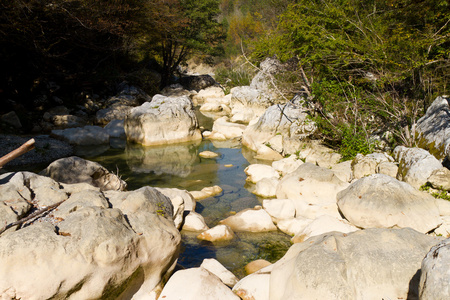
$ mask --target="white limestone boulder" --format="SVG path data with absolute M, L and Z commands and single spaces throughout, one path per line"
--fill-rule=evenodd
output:
M 238 295 L 240 299 L 245 300 L 269 300 L 269 291 L 270 273 L 262 273 L 254 273 L 245 277 L 238 282 L 233 288 L 233 292 Z
M 438 235 L 436 236 L 441 236 L 445 238 L 450 238 L 450 216 L 441 216 L 441 223 L 442 223 L 439 227 L 434 230 L 434 234 Z
M 271 265 L 273 264 L 264 259 L 258 259 L 256 260 L 249 262 L 251 263 L 246 264 L 244 268 L 246 273 L 247 274 L 249 275 L 254 273 L 262 269 Z
M 419 147 L 426 149 L 438 159 L 442 160 L 445 158 L 450 159 L 450 111 L 449 96 L 441 96 L 436 98 L 432 104 L 428 108 L 425 115 L 418 120 L 416 128 L 416 141 Z
M 419 294 L 421 300 L 450 299 L 450 288 L 448 283 L 450 282 L 450 238 L 443 241 L 432 247 L 423 260 L 421 266 L 420 281 Z
M 195 211 L 196 203 L 195 199 L 192 196 L 187 190 L 183 190 L 175 188 L 167 188 L 155 187 L 155 189 L 156 189 L 164 195 L 171 199 L 178 197 L 182 198 L 184 205 L 184 210 L 187 211 Z M 172 201 L 172 204 L 174 204 L 174 201 Z
M 256 152 L 261 145 L 271 145 L 271 142 L 274 142 L 274 148 L 283 153 L 293 153 L 284 150 L 284 143 L 293 140 L 298 142 L 312 134 L 316 128 L 314 122 L 308 119 L 308 115 L 304 107 L 302 102 L 290 102 L 285 105 L 271 105 L 255 123 L 250 124 L 244 132 L 242 138 L 242 144 Z M 273 140 L 276 136 L 280 141 Z
M 216 242 L 227 241 L 234 239 L 235 236 L 233 231 L 230 227 L 226 225 L 221 224 L 214 227 L 203 232 L 197 236 L 197 239 L 204 240 L 212 242 Z
M 344 217 L 354 225 L 361 228 L 401 228 L 410 227 L 422 233 L 426 233 L 436 228 L 440 223 L 438 207 L 434 198 L 426 193 L 417 190 L 408 184 L 397 180 L 389 176 L 380 174 L 375 174 L 364 178 L 355 182 L 337 195 L 337 204 Z
M 332 166 L 331 170 L 335 173 L 336 176 L 344 182 L 351 182 L 353 178 L 353 173 L 351 163 L 352 165 L 352 160 L 348 160 L 343 162 L 342 162 Z
M 294 171 L 304 162 L 294 155 L 291 155 L 288 157 L 280 160 L 274 161 L 271 166 L 283 176 L 290 173 Z
M 225 219 L 220 221 L 220 223 L 228 226 L 234 231 L 261 232 L 276 231 L 277 229 L 272 220 L 270 215 L 263 209 L 246 209 L 235 214 Z
M 390 176 L 394 178 L 396 178 L 396 177 L 398 173 L 398 166 L 396 163 L 392 162 L 382 162 L 378 164 L 376 169 L 376 173 Z
M 277 222 L 277 226 L 279 230 L 289 235 L 294 236 L 298 233 L 303 231 L 313 220 L 313 219 L 306 218 L 301 216 L 294 217 L 296 218 L 283 219 Z
M 255 188 L 252 192 L 254 194 L 261 197 L 266 198 L 272 198 L 276 196 L 276 191 L 279 180 L 276 178 L 273 177 L 269 178 L 264 178 L 260 180 L 256 183 Z
M 269 200 L 264 200 L 263 203 L 263 207 L 274 219 L 277 224 L 279 220 L 290 219 L 295 217 L 296 209 L 295 211 L 295 206 L 292 200 L 288 199 L 273 199 Z
M 100 188 L 102 190 L 124 190 L 127 185 L 119 176 L 110 172 L 98 163 L 86 160 L 76 156 L 59 159 L 50 164 L 47 168 L 40 172 L 40 175 L 47 176 L 57 181 L 65 183 L 79 183 L 84 182 Z
M 189 192 L 193 198 L 197 201 L 198 201 L 211 197 L 221 194 L 223 190 L 222 189 L 222 188 L 216 185 L 214 185 L 216 186 L 206 187 L 199 191 L 191 191 Z
M 192 96 L 192 99 L 194 103 L 194 105 L 200 105 L 206 103 L 221 103 L 227 100 L 222 100 L 225 96 L 223 89 L 217 86 L 211 86 L 204 89 L 202 89 L 196 94 Z M 229 100 L 228 98 L 228 102 L 229 104 Z
M 371 175 L 377 173 L 377 168 L 380 163 L 385 162 L 392 162 L 395 160 L 388 155 L 384 153 L 373 153 L 366 155 L 358 154 L 353 160 L 351 164 L 352 168 L 353 174 L 354 179 L 359 179 L 365 176 Z
M 219 140 L 231 139 L 241 137 L 246 127 L 246 125 L 234 123 L 228 121 L 228 117 L 224 116 L 214 121 L 212 132 L 208 137 L 209 139 L 214 140 L 216 139 Z
M 348 221 L 340 219 L 327 215 L 322 215 L 308 224 L 304 229 L 300 231 L 295 233 L 295 236 L 290 240 L 294 243 L 297 243 L 305 241 L 311 237 L 320 235 L 329 232 L 335 231 L 345 233 L 347 233 L 359 230 L 359 229 L 349 223 Z
M 434 170 L 428 178 L 427 181 L 431 184 L 433 188 L 445 190 L 450 191 L 450 170 L 444 167 L 444 168 Z
M 253 88 L 249 86 L 233 87 L 230 92 L 231 94 L 230 106 L 231 110 L 231 121 L 240 123 L 247 124 L 253 119 L 257 118 L 263 114 L 264 112 L 272 103 L 268 95 L 260 90 Z
M 158 299 L 164 299 L 171 300 L 169 299 L 198 300 L 200 299 L 205 300 L 240 300 L 240 298 L 233 293 L 217 276 L 208 271 L 204 268 L 200 267 L 201 268 L 192 268 L 178 271 L 174 273 L 164 287 Z
M 321 144 L 320 141 L 313 141 L 315 140 L 306 143 L 302 143 L 300 146 L 289 151 L 295 151 L 286 153 L 296 153 L 300 159 L 301 159 L 305 162 L 307 162 L 318 165 L 318 166 L 326 168 L 330 168 L 339 163 L 342 157 L 341 155 L 336 152 L 332 149 Z
M 188 231 L 197 231 L 202 232 L 208 230 L 209 228 L 206 223 L 203 217 L 199 214 L 193 211 L 192 211 L 184 218 L 184 222 L 182 228 L 182 229 Z
M 432 155 L 427 151 L 423 149 L 417 148 L 408 148 L 401 146 L 397 146 L 394 150 L 394 155 L 399 164 L 397 179 L 404 181 L 408 183 L 418 189 L 427 182 L 427 180 L 431 175 L 433 171 L 440 169 L 444 166 Z
M 278 184 L 276 195 L 278 199 L 283 199 L 300 200 L 300 206 L 302 201 L 305 201 L 311 204 L 332 204 L 336 202 L 336 194 L 347 187 L 349 183 L 345 183 L 338 178 L 332 170 L 320 167 L 310 163 L 304 163 L 293 172 L 283 177 Z
M 250 165 L 244 169 L 244 171 L 248 177 L 247 176 L 247 181 L 254 183 L 256 183 L 264 178 L 276 178 L 276 179 L 280 178 L 280 174 L 272 167 L 268 165 L 262 164 L 252 164 Z
M 223 283 L 232 288 L 239 280 L 233 273 L 228 270 L 218 261 L 215 259 L 212 258 L 208 259 L 204 259 L 200 267 L 205 269 L 209 271 L 211 273 L 217 276 Z
M 160 95 L 155 95 L 152 100 L 132 109 L 125 119 L 124 126 L 128 141 L 144 145 L 144 146 L 159 145 L 184 142 L 201 140 L 202 136 L 200 131 L 191 100 L 187 96 L 175 97 L 167 97 Z
M 78 299 L 99 298 L 115 295 L 119 297 L 142 299 L 158 286 L 164 275 L 174 267 L 178 255 L 181 239 L 180 235 L 173 222 L 172 215 L 173 208 L 168 198 L 150 188 L 132 192 L 107 191 L 108 197 L 98 189 L 80 189 L 80 183 L 73 187 L 66 183 L 58 188 L 71 196 L 57 208 L 46 215 L 42 215 L 34 222 L 23 228 L 4 232 L 0 239 L 0 297 L 7 299 L 30 299 L 69 298 Z M 32 201 L 39 209 L 44 202 L 36 198 L 44 184 L 52 186 L 52 180 L 40 180 L 45 177 L 30 173 L 16 173 L 16 176 L 2 178 L 15 185 L 22 181 L 32 193 Z M 26 197 L 26 189 L 20 192 Z
M 419 277 L 422 259 L 432 246 L 438 242 L 438 238 L 422 234 L 410 228 L 403 229 L 368 229 L 346 234 L 333 232 L 311 238 L 302 243 L 293 244 L 284 257 L 274 264 L 270 278 L 270 300 L 299 299 L 325 299 L 330 300 L 353 299 L 418 299 Z

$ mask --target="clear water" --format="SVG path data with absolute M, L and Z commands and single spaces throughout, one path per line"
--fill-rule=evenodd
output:
M 133 190 L 146 185 L 152 186 L 185 189 L 189 191 L 200 190 L 205 187 L 216 185 L 220 186 L 223 190 L 221 194 L 197 202 L 196 212 L 201 214 L 210 228 L 217 225 L 219 221 L 227 217 L 232 213 L 261 204 L 262 200 L 250 192 L 251 186 L 246 186 L 246 176 L 243 170 L 253 161 L 252 152 L 240 147 L 238 140 L 218 143 L 204 140 L 200 143 L 192 143 L 172 145 L 161 147 L 145 147 L 137 145 L 122 145 L 126 148 L 110 149 L 100 155 L 87 152 L 82 156 L 87 159 L 98 162 L 110 170 L 119 173 L 128 185 L 128 190 Z M 281 232 L 261 233 L 236 233 L 236 239 L 229 242 L 214 243 L 197 240 L 198 233 L 182 231 L 182 248 L 179 260 L 179 264 L 185 268 L 198 267 L 205 258 L 215 258 L 236 275 L 241 278 L 245 275 L 243 268 L 248 262 L 261 258 L 274 262 L 283 256 L 290 245 L 290 237 Z M 212 159 L 199 158 L 199 153 L 206 150 L 218 153 L 219 157 Z

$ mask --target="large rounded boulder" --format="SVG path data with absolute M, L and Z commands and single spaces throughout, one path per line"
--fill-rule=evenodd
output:
M 155 95 L 152 100 L 132 109 L 125 119 L 124 127 L 128 141 L 137 143 L 146 146 L 167 144 L 201 140 L 202 138 L 198 123 L 191 100 L 187 96 L 173 97 L 168 97 L 160 95 Z
M 356 226 L 362 228 L 401 228 L 410 227 L 422 233 L 426 233 L 438 227 L 440 223 L 439 212 L 435 199 L 431 196 L 414 188 L 408 184 L 397 180 L 387 175 L 380 174 L 376 174 L 360 179 L 353 183 L 346 189 L 337 194 L 337 204 L 340 211 L 346 219 Z
M 412 229 L 372 229 L 362 230 L 347 234 L 333 232 L 311 238 L 302 243 L 294 244 L 282 259 L 274 264 L 270 280 L 270 300 L 321 299 L 333 300 L 352 299 L 356 300 L 403 299 L 418 299 L 419 282 L 421 263 L 423 258 L 432 246 L 439 242 L 439 238 L 422 234 Z

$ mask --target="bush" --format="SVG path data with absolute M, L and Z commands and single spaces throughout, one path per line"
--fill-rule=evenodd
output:
M 238 65 L 234 64 L 230 64 L 229 66 L 222 66 L 217 68 L 215 72 L 215 80 L 222 85 L 225 90 L 225 93 L 228 94 L 233 87 L 240 86 L 246 86 L 250 85 L 251 81 L 255 74 L 255 71 L 251 68 L 243 64 Z

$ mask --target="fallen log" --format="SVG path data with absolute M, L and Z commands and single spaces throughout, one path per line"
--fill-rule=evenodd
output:
M 25 143 L 18 148 L 12 151 L 4 156 L 0 158 L 0 167 L 1 169 L 4 165 L 18 157 L 35 148 L 35 141 L 34 139 L 30 139 Z

